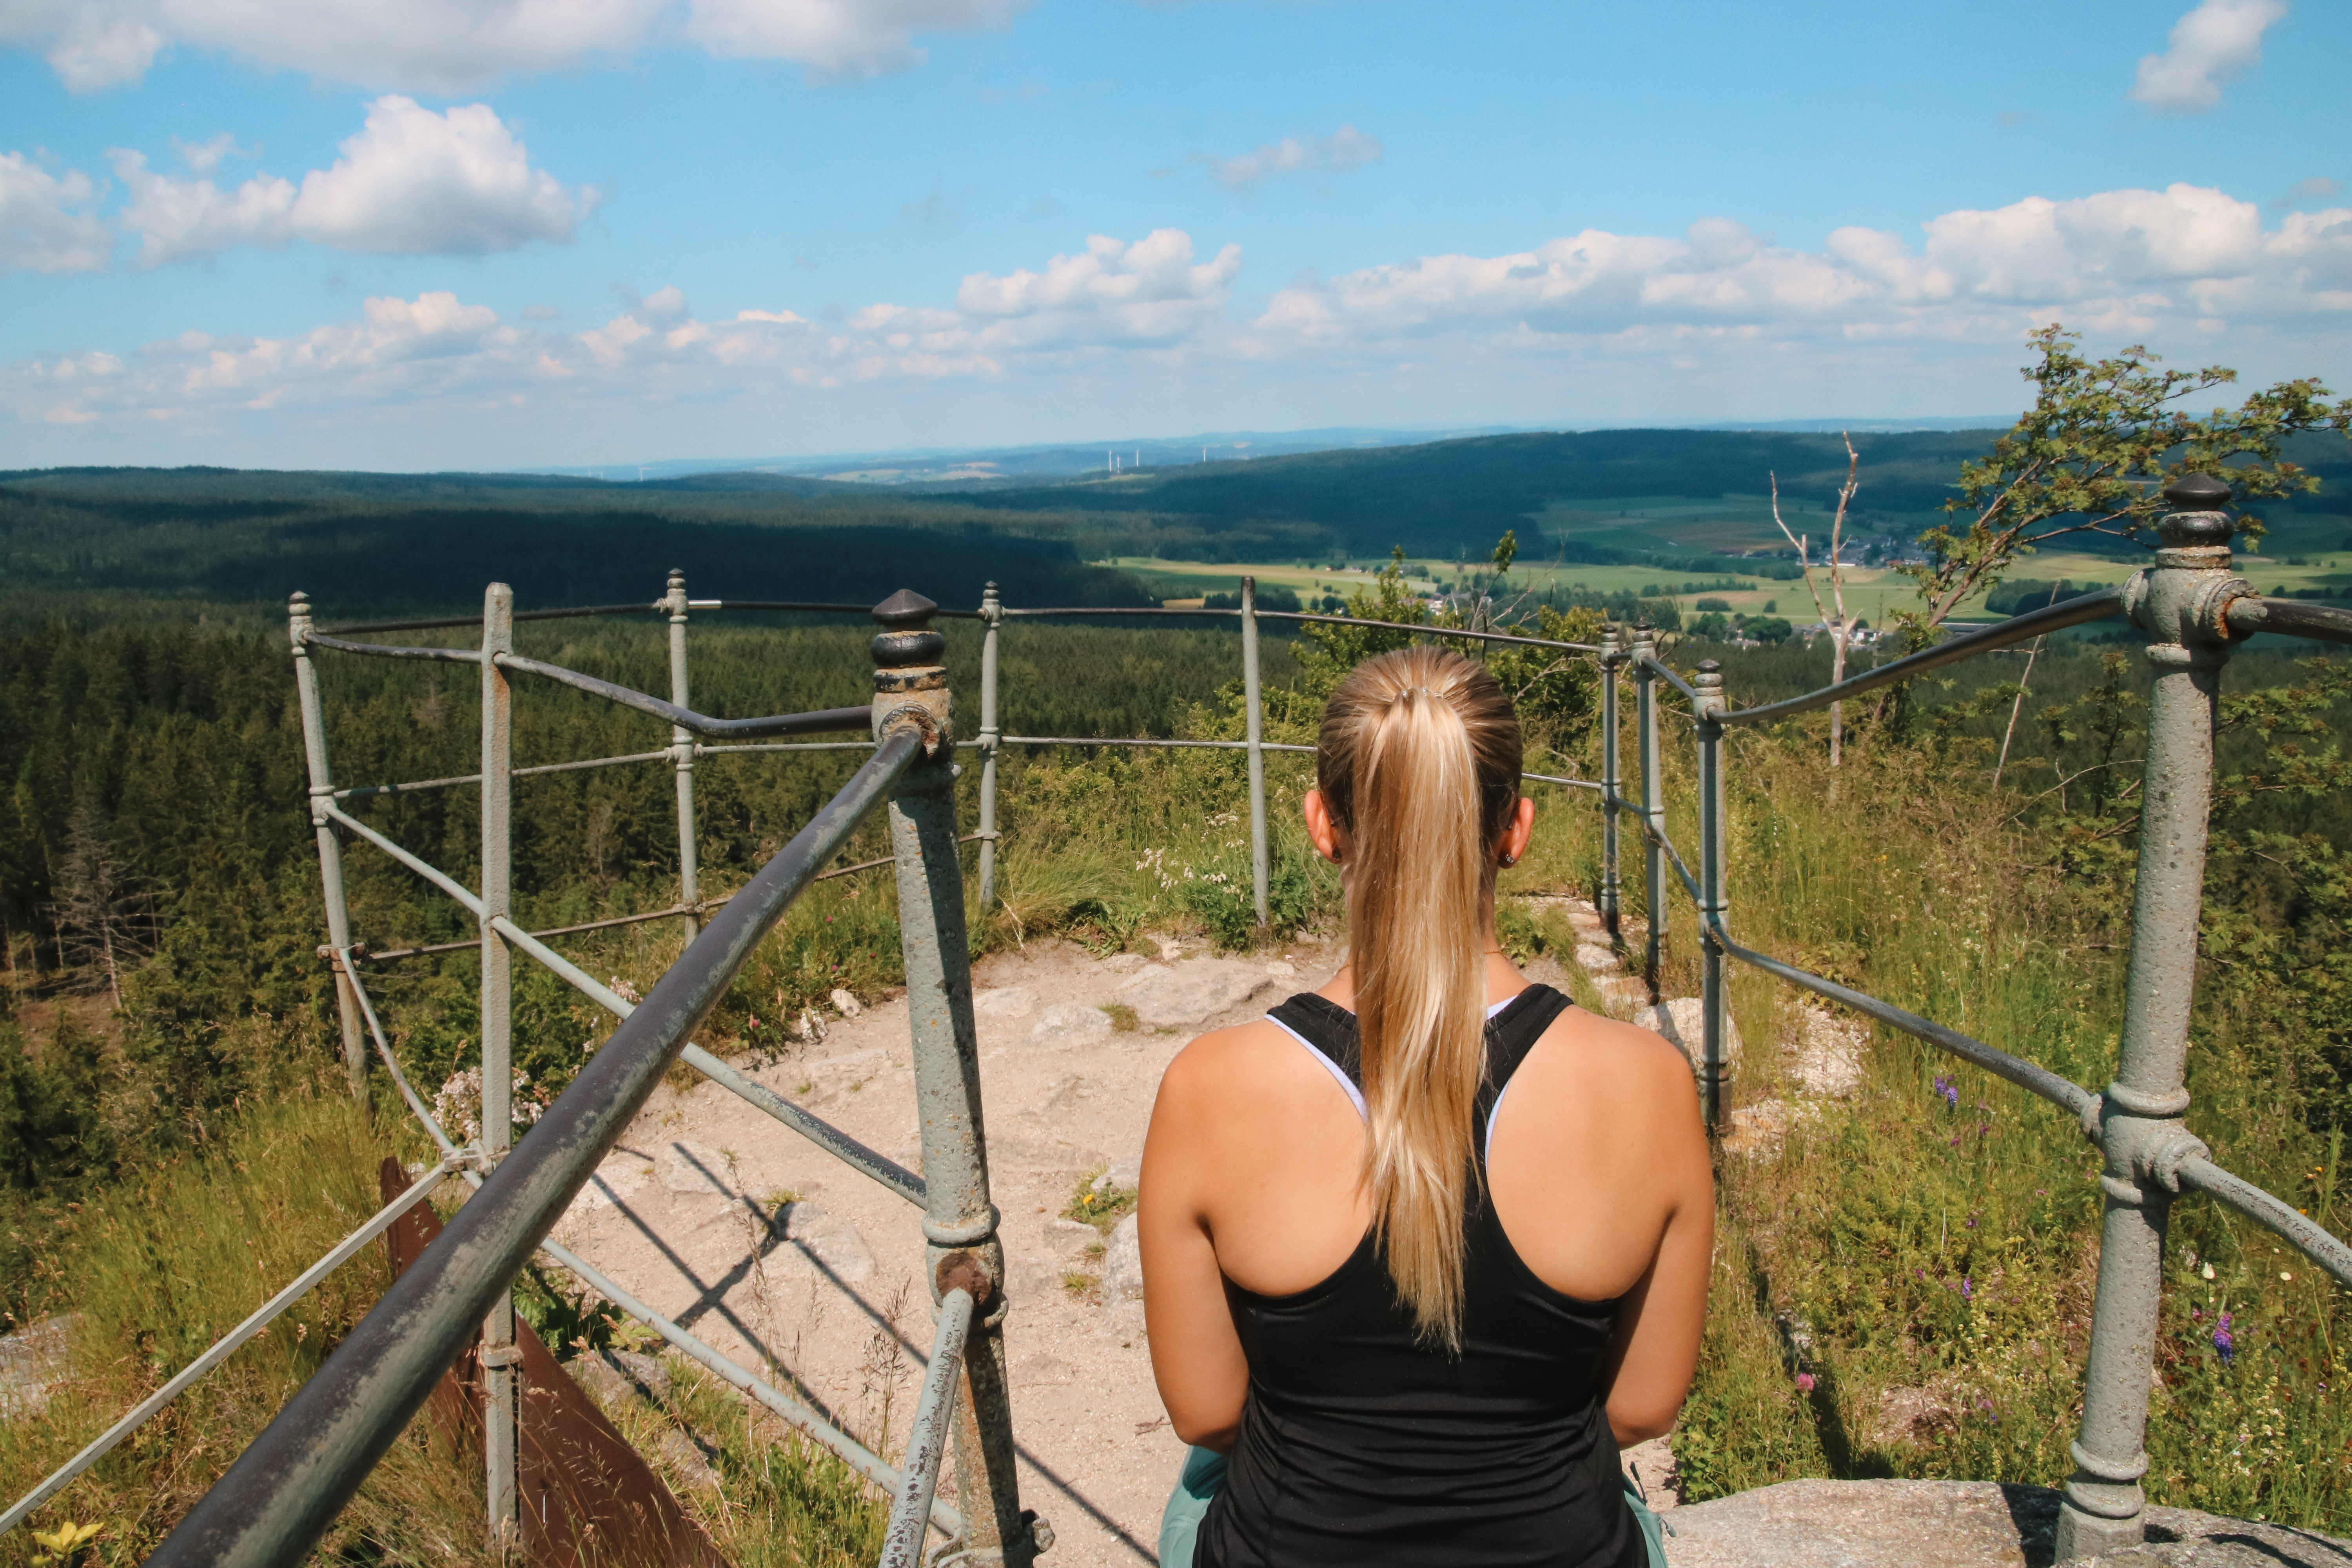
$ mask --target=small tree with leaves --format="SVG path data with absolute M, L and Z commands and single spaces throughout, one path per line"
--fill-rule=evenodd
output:
M 2031 333 L 2039 359 L 2022 373 L 2037 388 L 2034 406 L 1980 458 L 1963 464 L 1958 496 L 1945 504 L 1951 520 L 1920 536 L 1927 559 L 1906 568 L 1927 607 L 1911 619 L 1919 630 L 1938 626 L 1973 595 L 1994 586 L 2021 554 L 2067 535 L 2092 533 L 2145 542 L 2166 505 L 2158 492 L 2168 478 L 2186 471 L 2223 472 L 2240 500 L 2269 499 L 2317 490 L 2317 478 L 2279 457 L 2286 437 L 2322 429 L 2352 434 L 2352 400 L 2332 404 L 2327 387 L 2315 379 L 2286 381 L 2249 395 L 2241 406 L 2197 417 L 2181 405 L 2187 399 L 2237 380 L 2236 372 L 2218 365 L 2192 372 L 2158 369 L 2159 357 L 2137 345 L 2106 359 L 2089 360 L 2078 351 L 2079 335 L 2054 323 Z M 2260 522 L 2249 518 L 2242 524 L 2248 538 L 2260 537 Z

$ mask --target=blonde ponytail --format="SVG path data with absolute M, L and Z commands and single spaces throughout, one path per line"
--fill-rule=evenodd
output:
M 1522 754 L 1520 731 L 1507 698 L 1483 667 L 1449 650 L 1417 647 L 1375 657 L 1356 668 L 1328 700 L 1318 742 L 1318 786 L 1348 844 L 1349 936 L 1368 1123 L 1367 1174 L 1387 1267 L 1424 1341 L 1460 1350 L 1465 1215 L 1473 1181 L 1475 1105 L 1484 1069 L 1483 905 L 1495 876 L 1496 847 L 1517 808 Z

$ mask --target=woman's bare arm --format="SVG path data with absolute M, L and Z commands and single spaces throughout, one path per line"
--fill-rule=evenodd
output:
M 1143 1157 L 1138 1226 L 1145 1278 L 1147 1332 L 1155 1379 L 1176 1435 L 1184 1441 L 1222 1453 L 1230 1452 L 1237 1436 L 1247 1391 L 1248 1367 L 1231 1312 L 1208 1219 L 1208 1178 L 1221 1167 L 1230 1122 L 1212 1113 L 1218 1058 L 1231 1054 L 1227 1043 L 1213 1034 L 1195 1042 L 1178 1056 L 1163 1078 L 1154 1107 Z
M 1621 1305 L 1605 1407 L 1612 1432 L 1621 1447 L 1661 1436 L 1672 1429 L 1694 1376 L 1703 1334 L 1713 1255 L 1715 1208 L 1711 1162 L 1694 1085 L 1679 1056 L 1661 1051 L 1652 1058 L 1659 1082 L 1650 1089 L 1661 1111 L 1647 1129 L 1643 1163 L 1667 1190 L 1671 1206 L 1656 1258 Z

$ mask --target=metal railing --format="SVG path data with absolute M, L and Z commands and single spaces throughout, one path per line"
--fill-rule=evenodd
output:
M 2230 571 L 2227 489 L 2195 477 L 2174 484 L 2153 566 L 2126 584 L 1997 624 L 1789 701 L 1733 710 L 1712 660 L 1686 679 L 1661 658 L 1652 628 L 1611 626 L 1598 647 L 1496 632 L 1256 609 L 1255 581 L 1244 577 L 1238 609 L 1005 606 L 992 583 L 976 612 L 950 612 L 904 590 L 875 609 L 876 697 L 867 708 L 740 721 L 710 719 L 689 707 L 686 635 L 690 611 L 722 608 L 843 613 L 852 605 L 688 599 L 680 574 L 654 605 L 517 612 L 504 585 L 489 588 L 482 617 L 317 630 L 298 594 L 289 624 L 347 1070 L 364 1096 L 369 1046 L 444 1158 L 421 1182 L 0 1519 L 14 1524 L 453 1171 L 478 1189 L 443 1234 L 165 1542 L 157 1562 L 280 1562 L 317 1538 L 465 1344 L 482 1342 L 493 1434 L 486 1447 L 492 1532 L 514 1529 L 513 1275 L 538 1249 L 893 1495 L 883 1563 L 899 1568 L 919 1560 L 927 1520 L 976 1561 L 1025 1562 L 1051 1544 L 1051 1531 L 1019 1507 L 1003 1359 L 1003 1274 L 981 1121 L 959 843 L 977 840 L 982 908 L 994 900 L 998 755 L 1003 746 L 1196 746 L 1247 752 L 1255 907 L 1268 913 L 1265 753 L 1312 750 L 1265 741 L 1257 639 L 1261 619 L 1352 626 L 1598 655 L 1600 780 L 1529 773 L 1528 779 L 1595 792 L 1603 823 L 1597 907 L 1612 931 L 1622 932 L 1624 828 L 1642 837 L 1647 927 L 1643 964 L 1655 1001 L 1675 886 L 1691 900 L 1700 950 L 1703 1031 L 1694 1067 L 1709 1130 L 1724 1131 L 1729 1081 L 1727 960 L 1738 961 L 1933 1045 L 2061 1107 L 2104 1152 L 2105 1207 L 2083 1422 L 2058 1526 L 2061 1562 L 2139 1541 L 2149 1373 L 2168 1205 L 2197 1190 L 2273 1231 L 2350 1287 L 2352 1250 L 2283 1201 L 2220 1168 L 2181 1121 L 2218 674 L 2233 641 L 2263 629 L 2352 643 L 2352 613 L 2261 596 Z M 1741 944 L 1730 935 L 1724 738 L 1729 727 L 1794 717 L 2060 628 L 2120 614 L 2147 634 L 2156 667 L 2126 1020 L 2115 1081 L 2095 1093 L 2018 1056 Z M 671 1060 L 681 1060 L 924 1211 L 938 1332 L 902 1468 L 886 1461 L 546 1237 Z M 810 882 L 888 865 L 896 868 L 926 1175 L 918 1176 L 686 1040 L 764 935 Z M 1238 742 L 1004 735 L 998 706 L 1000 637 L 1008 619 L 1055 616 L 1233 618 L 1241 633 L 1247 738 Z M 347 836 L 379 847 L 476 916 L 479 942 L 382 952 L 373 962 L 478 944 L 482 953 L 483 1141 L 458 1150 L 404 1076 L 369 995 L 343 891 L 341 858 Z M 533 934 L 511 918 L 508 790 L 515 776 L 667 760 L 677 775 L 680 896 L 665 909 Z M 482 668 L 483 769 L 474 775 L 338 789 L 331 778 L 314 647 L 375 657 L 453 658 Z M 742 889 L 720 900 L 699 897 L 694 848 L 694 762 L 713 752 L 842 750 L 870 753 L 841 792 Z M 519 1150 L 505 1149 L 512 950 L 541 963 L 622 1021 Z M 668 749 L 517 770 L 510 755 L 512 671 L 550 679 L 672 723 Z M 514 654 L 516 622 L 649 609 L 668 621 L 671 694 L 667 702 Z M 483 887 L 470 890 L 349 813 L 346 801 L 470 784 L 482 790 Z M 689 927 L 687 950 L 641 1004 L 620 997 L 547 946 L 545 938 L 670 917 Z M 1695 874 L 1666 832 L 1660 685 L 1687 699 L 1696 749 L 1698 868 Z M 982 623 L 979 736 L 957 742 L 936 617 Z M 417 649 L 350 641 L 354 635 L 479 624 L 479 649 Z M 956 748 L 980 752 L 979 832 L 957 837 L 950 756 Z M 887 800 L 890 859 L 819 871 Z M 835 730 L 870 725 L 870 741 L 713 746 L 698 735 Z M 1621 681 L 1634 682 L 1638 797 L 1623 795 Z M 935 1500 L 941 1457 L 951 1441 L 959 1453 L 960 1507 Z

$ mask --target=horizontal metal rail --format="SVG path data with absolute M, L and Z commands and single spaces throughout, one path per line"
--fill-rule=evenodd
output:
M 509 776 L 518 778 L 594 769 L 645 762 L 671 760 L 673 753 L 667 750 L 588 759 L 512 769 Z M 478 773 L 466 775 L 343 789 L 333 792 L 332 799 L 350 799 L 421 792 L 432 789 L 479 784 L 482 776 Z
M 1706 935 L 1728 955 L 1928 1042 L 2062 1107 L 2079 1119 L 2095 1098 L 2093 1092 L 2043 1068 L 1868 994 L 1743 946 L 1731 940 L 1719 923 L 1709 921 Z
M 1178 616 L 1204 617 L 1239 617 L 1239 608 L 1221 609 L 1164 605 L 1160 606 L 1117 606 L 1000 607 L 999 614 L 1006 618 L 1069 616 Z
M 1423 624 L 1394 623 L 1339 616 L 1259 609 L 1255 612 L 1260 620 L 1282 620 L 1363 626 L 1506 644 L 1538 647 L 1596 654 L 1602 650 L 1597 646 L 1511 634 L 1479 631 Z
M 323 814 L 362 837 L 428 881 L 478 918 L 484 910 L 481 900 L 469 889 L 393 840 L 330 803 L 320 803 Z
M 631 1316 L 656 1331 L 672 1345 L 814 1439 L 887 1493 L 898 1495 L 903 1483 L 900 1471 L 824 1419 L 815 1410 L 779 1390 L 648 1305 L 570 1250 L 551 1240 L 541 1240 L 538 1248 Z M 929 1513 L 931 1522 L 951 1537 L 962 1533 L 961 1515 L 948 1504 L 934 1501 Z
M 450 1223 L 149 1559 L 159 1568 L 219 1563 L 265 1565 L 297 1560 L 310 1550 L 407 1424 L 487 1312 L 573 1199 L 755 948 L 827 859 L 839 851 L 922 753 L 920 736 L 906 729 L 892 733 L 838 794 L 729 902 Z
M 698 756 L 752 752 L 823 752 L 871 749 L 872 741 L 850 742 L 751 743 L 696 744 L 695 751 Z
M 973 1297 L 962 1288 L 950 1289 L 940 1300 L 933 1348 L 905 1453 L 900 1484 L 887 1522 L 880 1568 L 916 1568 L 926 1541 L 925 1524 L 930 1518 L 939 1476 L 951 1426 L 966 1341 L 974 1308 Z
M 1695 907 L 1704 903 L 1698 881 L 1689 869 L 1676 847 L 1662 830 L 1652 824 L 1638 804 L 1609 792 L 1603 785 L 1601 790 L 1603 805 L 1614 805 L 1622 816 L 1631 816 L 1634 827 L 1661 849 L 1684 886 Z
M 2282 598 L 2253 596 L 2235 598 L 2227 607 L 2226 616 L 2231 632 L 2242 637 L 2263 632 L 2352 644 L 2352 611 L 2328 605 Z
M 1643 654 L 1635 657 L 1633 662 L 1638 667 L 1646 668 L 1664 679 L 1695 704 L 1698 702 L 1698 694 L 1696 689 L 1669 666 L 1653 655 Z
M 1601 783 L 1560 776 L 1529 773 L 1522 773 L 1522 780 L 1544 783 L 1577 788 L 1605 792 L 1607 787 Z
M 665 611 L 668 606 L 664 600 L 629 604 L 565 607 L 513 612 L 514 621 L 535 621 Z M 467 616 L 377 623 L 325 629 L 334 635 L 346 636 L 398 631 L 462 627 L 478 628 L 482 622 L 479 614 Z
M 817 1117 L 699 1047 L 689 1045 L 679 1058 L 719 1085 L 878 1184 L 920 1207 L 927 1200 L 926 1180 Z
M 680 1059 L 858 1171 L 920 1206 L 926 1199 L 924 1180 L 739 1071 L 698 1045 L 688 1043 L 680 1053 Z M 491 921 L 494 930 L 583 995 L 620 1019 L 633 1017 L 639 1005 L 629 1001 L 501 917 Z
M 2191 1157 L 2179 1163 L 2175 1173 L 2181 1186 L 2201 1191 L 2235 1212 L 2266 1227 L 2295 1247 L 2340 1283 L 2352 1288 L 2352 1248 L 2280 1199 L 2202 1157 Z
M 514 654 L 500 653 L 496 657 L 499 667 L 539 676 L 668 721 L 699 734 L 816 733 L 868 728 L 872 721 L 872 705 L 738 720 L 714 719 L 641 692 L 557 666 Z
M 445 1160 L 454 1159 L 457 1149 L 408 1081 L 384 1034 L 368 992 L 348 949 L 339 955 L 374 1046 L 394 1084 L 412 1112 L 438 1146 Z
M 674 1345 L 815 1439 L 894 1495 L 898 1488 L 898 1473 L 800 1402 L 793 1400 L 655 1310 L 565 1247 L 542 1237 L 539 1249 L 622 1310 L 659 1332 Z M 418 1123 L 442 1151 L 445 1163 L 457 1169 L 459 1153 L 443 1128 L 409 1085 L 383 1032 L 362 983 L 353 974 L 352 983 L 378 1052 Z M 961 1532 L 961 1521 L 956 1511 L 943 1504 L 933 1509 L 932 1520 L 951 1535 Z M 471 1169 L 460 1169 L 465 1179 L 478 1189 L 484 1180 Z M 690 1060 L 698 1048 L 689 1047 L 686 1054 Z
M 481 657 L 478 648 L 445 648 L 360 643 L 343 640 L 312 630 L 303 637 L 306 645 L 382 658 L 479 664 Z
M 997 744 L 1083 747 L 1103 746 L 1140 748 L 1251 750 L 1251 742 L 1243 741 L 1092 737 L 1040 737 L 1005 735 L 998 738 Z M 1257 744 L 1260 751 L 1312 753 L 1313 746 L 1266 742 Z
M 2040 608 L 1960 636 L 1840 683 L 1791 699 L 1715 715 L 1719 723 L 1741 723 L 1791 717 L 1918 676 L 1938 668 L 2057 630 L 2121 614 L 2125 590 L 2119 587 L 2104 589 Z
M 685 905 L 527 932 L 533 938 L 570 935 L 692 915 L 702 915 L 725 904 L 734 894 L 705 899 L 694 905 Z M 384 963 L 447 952 L 478 950 L 479 938 L 462 941 L 377 952 L 361 951 L 363 962 Z M 835 879 L 894 865 L 893 858 L 884 858 L 829 869 L 811 879 L 812 882 Z M 960 845 L 1001 837 L 994 834 L 976 832 L 960 837 Z M 403 855 L 403 862 L 419 868 L 424 863 Z
M 275 1320 L 394 1223 L 457 1169 L 457 1155 L 446 1153 L 443 1162 L 427 1169 L 406 1191 L 354 1231 L 50 1475 L 0 1514 L 0 1535 L 14 1528 L 51 1496 L 68 1485 Z

